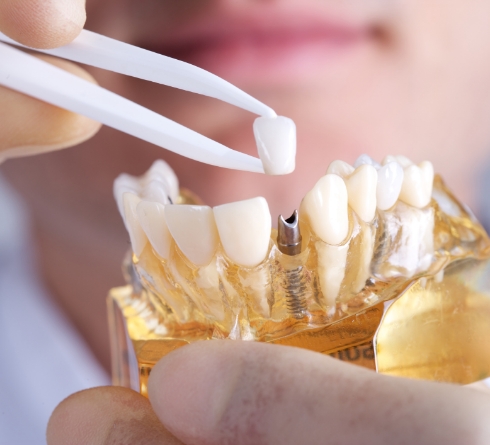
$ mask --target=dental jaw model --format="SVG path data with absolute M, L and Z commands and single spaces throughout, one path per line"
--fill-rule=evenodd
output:
M 112 289 L 108 299 L 113 347 L 114 383 L 146 393 L 146 381 L 153 365 L 168 352 L 194 341 L 219 339 L 260 341 L 306 348 L 358 364 L 387 374 L 461 383 L 477 382 L 490 374 L 490 240 L 472 214 L 453 197 L 427 161 L 417 165 L 402 156 L 388 157 L 380 164 L 363 154 L 353 166 L 341 161 L 332 161 L 326 173 L 306 195 L 299 208 L 290 218 L 279 217 L 278 230 L 271 228 L 271 217 L 266 200 L 260 197 L 210 208 L 204 205 L 191 192 L 179 191 L 177 177 L 163 161 L 157 161 L 143 177 L 119 176 L 114 187 L 116 200 L 130 237 L 132 250 L 124 265 L 128 286 Z

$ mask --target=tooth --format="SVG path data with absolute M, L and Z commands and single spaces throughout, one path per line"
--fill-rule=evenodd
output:
M 227 255 L 233 262 L 246 267 L 254 267 L 261 263 L 265 258 L 268 252 L 271 232 L 271 217 L 267 201 L 262 197 L 257 197 L 252 199 L 221 205 L 214 208 L 214 213 L 219 234 L 222 246 Z
M 266 117 L 259 117 L 254 121 L 253 128 L 259 155 L 264 167 L 265 173 L 269 175 L 282 175 L 290 173 L 295 170 L 296 142 L 296 127 L 293 120 L 280 116 L 272 118 Z
M 324 303 L 327 307 L 331 307 L 335 306 L 336 299 L 339 293 L 342 281 L 345 275 L 345 271 L 349 244 L 338 246 L 334 246 L 318 242 L 315 243 L 318 256 L 318 273 L 321 291 L 325 299 Z
M 145 173 L 141 179 L 142 186 L 144 186 L 153 180 L 157 180 L 165 184 L 165 188 L 168 192 L 168 194 L 172 200 L 174 204 L 179 194 L 179 186 L 178 179 L 176 175 L 172 169 L 164 160 L 158 159 L 152 165 L 149 170 Z
M 336 160 L 331 163 L 327 169 L 327 174 L 335 174 L 344 178 L 350 175 L 354 172 L 355 169 L 349 164 L 343 161 L 339 160 Z
M 363 221 L 370 222 L 374 218 L 376 209 L 376 192 L 378 177 L 377 171 L 372 165 L 364 164 L 359 167 L 345 181 L 348 193 L 348 202 L 351 207 Z
M 179 248 L 182 252 L 190 261 L 199 266 L 205 266 L 209 264 L 215 253 L 219 242 L 218 234 L 212 209 L 207 206 L 183 205 L 166 205 L 164 211 L 164 215 L 169 230 Z
M 197 285 L 201 291 L 203 302 L 210 314 L 218 321 L 223 321 L 225 317 L 225 311 L 219 287 L 219 274 L 216 266 L 216 262 L 211 262 L 206 266 L 198 269 L 196 275 L 195 280 Z
M 402 155 L 398 155 L 396 156 L 395 157 L 396 161 L 404 168 L 411 166 L 413 163 L 411 160 L 406 157 Z
M 124 220 L 124 212 L 123 197 L 124 193 L 129 192 L 136 194 L 138 194 L 140 189 L 138 181 L 133 177 L 127 174 L 120 174 L 114 181 L 113 189 L 113 193 L 120 215 Z
M 403 168 L 395 161 L 391 161 L 378 170 L 378 182 L 376 192 L 377 208 L 381 210 L 386 210 L 392 207 L 396 202 L 400 194 L 404 176 Z
M 378 170 L 381 166 L 381 165 L 366 154 L 361 154 L 354 163 L 354 169 L 366 164 L 374 167 Z
M 348 198 L 347 189 L 344 180 L 336 174 L 327 174 L 320 179 L 313 188 L 306 194 L 301 205 L 300 212 L 306 214 L 309 220 L 311 226 L 316 235 L 325 242 L 334 245 L 339 244 L 347 237 L 349 225 L 348 216 Z
M 352 284 L 352 292 L 356 293 L 361 292 L 371 274 L 371 265 L 373 256 L 375 240 L 375 230 L 372 226 L 362 225 L 359 236 L 360 236 L 360 249 L 357 261 L 357 275 Z
M 137 195 L 131 192 L 127 192 L 123 194 L 123 201 L 124 219 L 125 225 L 130 237 L 133 253 L 138 257 L 140 256 L 147 243 L 147 237 L 138 220 L 136 209 L 141 200 Z
M 429 204 L 431 197 L 434 173 L 432 165 L 429 161 L 425 161 L 418 165 L 412 164 L 404 169 L 404 177 L 399 198 L 402 201 L 414 207 L 422 208 Z
M 169 204 L 170 192 L 165 185 L 165 184 L 158 180 L 152 180 L 146 184 L 144 188 L 140 194 L 141 198 L 147 201 L 157 202 L 163 204 Z
M 164 214 L 165 206 L 158 202 L 140 201 L 136 209 L 137 216 L 142 228 L 149 240 L 152 246 L 159 256 L 165 259 L 169 259 L 172 238 L 167 225 Z

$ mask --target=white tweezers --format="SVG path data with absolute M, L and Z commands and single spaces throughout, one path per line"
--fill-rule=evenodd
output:
M 0 43 L 0 84 L 54 105 L 88 117 L 109 126 L 194 160 L 221 167 L 260 173 L 265 172 L 259 159 L 231 149 L 175 122 L 111 92 L 5 44 Z M 275 117 L 275 112 L 267 106 L 221 78 L 195 66 L 85 30 L 73 42 L 65 46 L 49 50 L 29 49 L 81 63 L 219 99 L 262 116 Z M 0 32 L 0 41 L 27 48 L 4 35 Z

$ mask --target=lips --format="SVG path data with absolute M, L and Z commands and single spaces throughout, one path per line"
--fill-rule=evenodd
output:
M 349 53 L 371 40 L 373 34 L 370 26 L 341 19 L 321 18 L 290 14 L 282 16 L 278 15 L 255 17 L 227 17 L 213 16 L 205 22 L 191 24 L 158 40 L 153 37 L 138 44 L 149 50 L 196 65 L 232 81 L 240 83 L 247 80 L 260 77 L 265 81 L 281 81 L 305 75 L 322 65 L 332 65 L 344 55 Z

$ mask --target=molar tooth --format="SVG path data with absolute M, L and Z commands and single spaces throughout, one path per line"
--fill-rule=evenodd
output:
M 398 162 L 402 167 L 403 168 L 409 167 L 410 165 L 414 165 L 412 161 L 406 157 L 402 155 L 395 155 L 397 156 L 387 155 L 383 160 L 381 165 L 385 165 L 391 162 Z
M 386 210 L 392 207 L 396 202 L 400 194 L 404 176 L 403 168 L 395 161 L 391 161 L 378 170 L 378 180 L 376 192 L 377 208 L 381 210 Z
M 142 201 L 137 205 L 136 212 L 142 228 L 154 249 L 161 258 L 168 259 L 169 257 L 172 238 L 167 225 L 164 214 L 165 206 L 159 202 Z
M 271 117 L 259 117 L 254 121 L 253 128 L 259 155 L 264 167 L 265 173 L 269 175 L 282 175 L 290 173 L 295 170 L 296 142 L 296 127 L 293 120 L 283 116 Z
M 325 242 L 333 245 L 340 244 L 347 236 L 349 227 L 348 212 L 348 197 L 346 185 L 343 179 L 336 174 L 327 174 L 320 179 L 313 188 L 306 195 L 301 203 L 300 213 L 305 213 L 309 220 L 311 226 L 316 235 Z
M 166 205 L 164 211 L 164 216 L 169 230 L 179 248 L 190 261 L 199 266 L 205 266 L 210 263 L 216 251 L 219 241 L 217 229 L 212 210 L 209 206 L 181 205 Z
M 348 193 L 348 203 L 361 219 L 366 222 L 370 222 L 374 218 L 376 209 L 376 193 L 378 177 L 378 174 L 374 166 L 368 164 L 364 164 L 359 167 L 353 172 L 351 176 L 345 180 Z
M 136 209 L 141 200 L 137 195 L 131 192 L 127 192 L 123 194 L 123 200 L 124 220 L 126 228 L 129 234 L 133 252 L 138 257 L 140 256 L 147 243 L 147 237 L 138 220 Z
M 351 165 L 343 161 L 339 160 L 334 160 L 336 161 L 331 162 L 328 168 L 326 173 L 329 174 L 335 174 L 344 178 L 352 174 L 355 170 Z
M 422 208 L 429 204 L 431 198 L 434 174 L 432 164 L 428 161 L 424 161 L 418 165 L 412 164 L 404 169 L 404 177 L 399 198 L 402 201 L 414 207 Z
M 255 198 L 214 207 L 214 214 L 220 238 L 223 248 L 230 259 L 240 265 L 247 267 L 255 267 L 263 261 L 268 253 L 271 229 L 271 217 L 267 201 L 262 197 Z
M 373 159 L 368 155 L 366 154 L 361 154 L 354 163 L 354 168 L 357 168 L 364 164 L 370 165 L 376 168 L 377 170 L 381 168 L 381 165 Z

